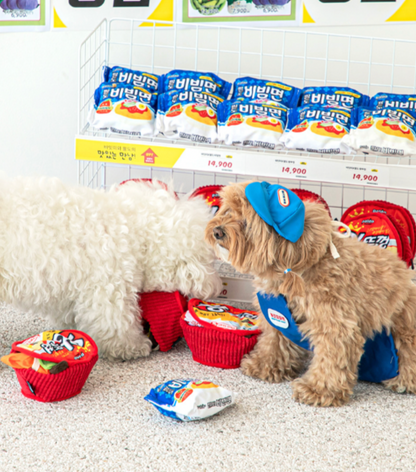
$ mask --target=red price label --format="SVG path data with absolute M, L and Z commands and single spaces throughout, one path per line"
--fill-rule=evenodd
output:
M 224 168 L 231 169 L 233 164 L 232 161 L 213 161 L 209 160 L 208 162 L 208 166 L 210 167 L 219 168 Z
M 306 171 L 306 168 L 291 167 L 293 168 L 288 167 L 284 167 L 282 168 L 282 172 L 283 174 L 298 175 L 306 175 L 307 169 Z
M 377 175 L 359 174 L 353 174 L 353 180 L 356 181 L 361 181 L 366 182 L 364 181 L 372 182 L 376 182 L 378 181 L 378 177 Z

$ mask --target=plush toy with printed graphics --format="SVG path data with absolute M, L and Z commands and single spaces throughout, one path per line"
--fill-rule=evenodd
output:
M 251 117 L 246 120 L 247 125 L 254 127 L 265 129 L 279 133 L 283 133 L 283 129 L 280 121 L 275 118 L 266 116 L 254 116 L 256 117 Z
M 124 116 L 128 118 L 139 120 L 152 120 L 153 116 L 152 112 L 149 109 L 146 105 L 142 103 L 135 100 L 125 100 L 118 103 L 115 108 L 115 113 L 119 115 Z
M 343 126 L 334 122 L 330 121 L 323 121 L 319 122 L 313 122 L 311 125 L 311 131 L 315 134 L 328 137 L 337 138 L 341 139 L 347 132 Z
M 292 380 L 293 397 L 300 402 L 316 406 L 339 406 L 348 402 L 358 379 L 380 383 L 394 391 L 416 393 L 416 288 L 406 264 L 394 254 L 379 247 L 363 243 L 348 236 L 349 228 L 343 223 L 332 220 L 323 203 L 308 200 L 302 201 L 295 193 L 284 187 L 266 182 L 246 182 L 225 186 L 221 192 L 221 208 L 207 226 L 205 236 L 208 243 L 241 273 L 254 276 L 253 284 L 257 292 L 255 303 L 263 315 L 260 325 L 262 332 L 255 347 L 242 361 L 241 366 L 244 374 L 270 382 Z M 307 363 L 308 351 L 312 358 L 305 373 L 300 376 Z M 347 229 L 346 238 L 339 231 L 341 225 Z
M 414 142 L 415 139 L 413 134 L 409 127 L 397 120 L 389 119 L 378 119 L 375 126 L 379 130 L 388 135 L 407 139 Z

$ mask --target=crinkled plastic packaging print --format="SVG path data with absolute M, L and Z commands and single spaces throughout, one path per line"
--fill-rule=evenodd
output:
M 217 136 L 217 111 L 218 105 L 224 101 L 224 97 L 207 92 L 179 91 L 173 90 L 159 96 L 158 109 L 156 124 L 157 131 L 161 132 L 168 137 L 177 137 L 203 143 L 216 143 L 218 139 Z
M 301 93 L 299 106 L 304 106 L 308 105 L 313 106 L 325 106 L 351 110 L 360 106 L 367 106 L 369 102 L 369 96 L 362 94 L 355 90 L 347 87 L 308 87 L 303 89 Z
M 343 142 L 351 148 L 357 151 L 382 154 L 403 156 L 412 154 L 416 154 L 416 144 L 415 140 L 416 132 L 416 110 L 396 108 L 382 108 L 374 110 L 359 108 L 357 111 L 357 126 L 352 128 L 350 134 L 343 138 Z
M 171 380 L 160 385 L 152 389 L 144 399 L 152 404 L 164 415 L 182 421 L 190 421 L 203 419 L 214 415 L 234 403 L 236 395 L 232 392 L 208 381 L 204 381 L 185 379 L 179 380 Z
M 95 107 L 92 109 L 89 122 L 92 127 L 103 130 L 109 130 L 114 133 L 135 136 L 153 136 L 156 110 L 157 104 L 157 95 L 152 93 L 145 88 L 115 83 L 111 84 L 105 83 L 99 86 L 95 92 Z
M 219 140 L 224 142 L 228 145 L 237 145 L 251 147 L 258 147 L 268 149 L 274 149 L 282 147 L 280 140 L 286 125 L 288 113 L 288 109 L 276 102 L 259 99 L 252 101 L 242 100 L 225 101 L 218 107 L 218 130 Z
M 144 88 L 153 94 L 158 92 L 160 78 L 158 75 L 116 66 L 111 68 L 105 66 L 103 69 L 103 82 L 125 84 Z
M 290 110 L 288 122 L 285 132 L 282 137 L 281 140 L 288 149 L 295 149 L 309 152 L 330 153 L 344 153 L 349 154 L 351 150 L 342 139 L 346 135 L 349 133 L 353 117 L 353 112 L 337 108 L 305 106 L 300 108 Z
M 227 98 L 230 92 L 232 84 L 222 79 L 215 74 L 211 73 L 200 72 L 179 70 L 173 70 L 168 73 L 161 76 L 161 80 L 160 93 L 165 93 L 173 90 L 182 91 L 190 91 L 198 93 L 203 92 L 207 92 Z
M 301 89 L 277 82 L 247 77 L 235 79 L 232 99 L 240 99 L 249 100 L 262 99 L 277 102 L 289 108 L 296 107 L 298 102 Z
M 416 110 L 416 94 L 409 95 L 409 94 L 378 93 L 371 98 L 370 105 L 370 109 L 393 108 L 399 108 L 403 110 Z

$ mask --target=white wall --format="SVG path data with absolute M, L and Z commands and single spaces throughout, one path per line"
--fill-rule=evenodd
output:
M 74 138 L 77 128 L 78 48 L 89 32 L 68 32 L 60 31 L 44 33 L 4 33 L 0 35 L 0 169 L 11 176 L 22 175 L 39 175 L 56 176 L 69 183 L 76 183 L 77 179 L 74 155 Z M 416 40 L 416 24 L 410 25 L 388 25 L 384 26 L 319 28 L 319 30 L 337 33 L 381 37 Z

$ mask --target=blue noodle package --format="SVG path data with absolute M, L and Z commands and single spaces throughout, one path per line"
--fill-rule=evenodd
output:
M 329 153 L 350 153 L 351 149 L 343 142 L 342 138 L 349 133 L 352 123 L 355 118 L 355 113 L 347 110 L 336 108 L 306 106 L 290 110 L 288 122 L 285 132 L 282 137 L 281 140 L 287 148 L 310 152 Z
M 161 76 L 161 83 L 160 92 L 165 93 L 172 90 L 185 91 L 190 91 L 198 93 L 203 92 L 207 92 L 227 98 L 231 90 L 232 84 L 222 79 L 213 73 L 179 70 L 173 70 L 168 73 Z
M 216 414 L 234 403 L 236 394 L 209 381 L 204 381 L 188 379 L 169 380 L 153 389 L 144 399 L 154 405 L 161 414 L 182 421 L 190 421 L 203 419 Z
M 367 106 L 369 102 L 369 97 L 353 89 L 346 87 L 307 87 L 303 89 L 301 93 L 299 106 L 304 106 L 308 105 L 313 106 L 325 106 L 346 109 L 351 109 L 363 106 Z
M 168 137 L 177 137 L 203 143 L 217 143 L 217 111 L 219 104 L 225 100 L 222 96 L 204 92 L 182 91 L 172 90 L 159 96 L 157 117 L 156 122 L 156 129 Z
M 295 87 L 275 81 L 258 79 L 247 77 L 235 79 L 232 99 L 239 99 L 249 100 L 262 99 L 278 102 L 289 108 L 296 107 L 298 102 L 301 90 Z
M 409 155 L 416 154 L 416 110 L 397 108 L 383 108 L 375 109 L 359 108 L 357 112 L 356 125 L 352 127 L 351 131 L 348 136 L 343 137 L 343 142 L 348 146 L 356 151 L 389 155 L 405 156 Z
M 252 101 L 242 100 L 236 100 L 224 101 L 218 108 L 218 132 L 219 140 L 228 145 L 235 145 L 253 147 L 258 147 L 268 149 L 274 149 L 282 147 L 280 140 L 286 125 L 288 113 L 288 109 L 277 102 L 259 99 Z
M 146 89 L 129 85 L 114 83 L 112 84 L 104 83 L 97 88 L 94 95 L 95 101 L 95 105 L 91 111 L 89 122 L 93 128 L 104 130 L 110 130 L 111 132 L 134 136 L 154 136 L 155 113 L 157 108 L 157 95 L 153 94 Z
M 370 108 L 380 109 L 383 108 L 399 108 L 403 110 L 416 110 L 416 94 L 411 95 L 387 93 L 379 93 L 371 98 L 370 104 Z
M 158 75 L 116 66 L 111 68 L 106 65 L 103 69 L 103 82 L 126 84 L 147 89 L 150 93 L 158 93 L 159 81 L 160 77 Z

